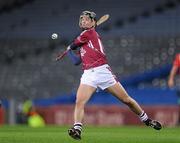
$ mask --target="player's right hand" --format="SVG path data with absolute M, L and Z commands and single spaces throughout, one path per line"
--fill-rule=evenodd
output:
M 68 45 L 67 50 L 71 50 L 70 45 L 69 47 Z

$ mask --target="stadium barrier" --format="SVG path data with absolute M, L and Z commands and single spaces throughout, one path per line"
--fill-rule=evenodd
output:
M 127 107 L 115 105 L 88 105 L 85 109 L 85 124 L 92 125 L 141 125 L 142 123 L 140 122 L 138 117 L 130 111 Z M 40 114 L 45 120 L 47 124 L 67 125 L 71 125 L 73 122 L 73 116 L 74 106 L 72 105 L 59 105 L 57 106 L 41 107 L 37 107 L 37 110 Z M 154 119 L 158 120 L 165 126 L 174 126 L 178 124 L 179 114 L 179 110 L 177 105 L 164 106 L 162 105 L 158 105 L 156 106 L 143 106 L 143 108 L 148 114 L 148 115 Z
M 4 113 L 4 108 L 1 107 L 0 110 L 0 125 L 4 124 L 5 120 L 5 113 L 4 115 L 5 111 Z

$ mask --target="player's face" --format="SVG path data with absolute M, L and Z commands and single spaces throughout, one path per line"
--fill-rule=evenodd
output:
M 84 29 L 88 29 L 94 26 L 95 26 L 95 21 L 88 16 L 86 15 L 82 15 L 80 18 L 79 24 L 80 28 Z

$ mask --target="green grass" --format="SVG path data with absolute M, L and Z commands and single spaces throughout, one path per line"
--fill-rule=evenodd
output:
M 67 131 L 68 127 L 56 126 L 49 126 L 41 128 L 32 128 L 25 126 L 1 126 L 0 129 L 0 143 L 78 143 L 76 142 L 83 143 L 180 143 L 180 127 L 172 128 L 164 128 L 160 131 L 157 131 L 152 129 L 148 127 L 141 126 L 129 126 L 109 127 L 85 127 L 84 130 L 81 141 L 77 141 L 72 139 L 67 135 Z

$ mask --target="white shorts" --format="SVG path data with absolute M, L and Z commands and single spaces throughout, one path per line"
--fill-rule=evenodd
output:
M 112 86 L 117 83 L 116 77 L 112 72 L 108 64 L 107 64 L 97 67 L 86 70 L 84 70 L 84 72 L 81 78 L 81 84 L 84 84 L 89 85 L 96 88 L 101 88 L 103 90 L 111 86 Z

